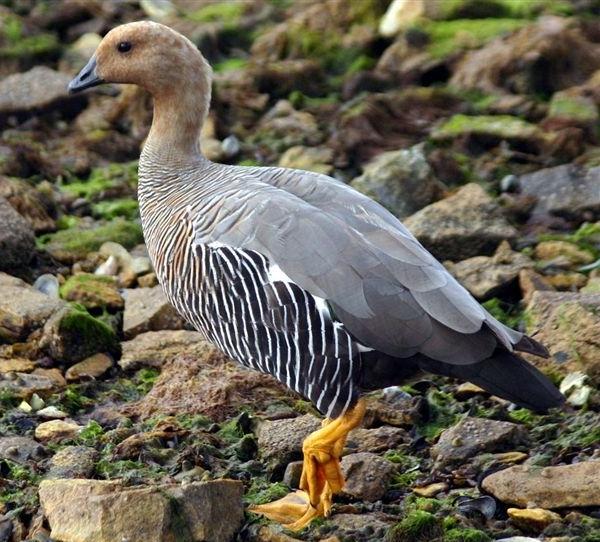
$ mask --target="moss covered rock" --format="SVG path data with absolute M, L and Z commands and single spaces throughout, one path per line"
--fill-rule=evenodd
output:
M 73 364 L 99 352 L 107 352 L 118 356 L 120 348 L 117 336 L 112 328 L 92 316 L 83 309 L 72 305 L 63 308 L 55 314 L 46 322 L 40 342 L 40 347 L 51 357 L 61 363 Z
M 111 277 L 84 273 L 70 277 L 61 288 L 61 296 L 68 301 L 78 302 L 89 309 L 101 309 L 105 308 L 113 310 L 123 309 L 124 301 L 118 290 L 115 279 Z
M 428 542 L 441 538 L 443 531 L 442 523 L 434 514 L 421 510 L 416 510 L 411 512 L 399 523 L 390 529 L 386 535 L 385 542 Z
M 72 228 L 64 230 L 40 238 L 40 245 L 52 256 L 62 262 L 70 264 L 83 259 L 91 252 L 98 251 L 104 242 L 111 241 L 118 243 L 126 248 L 131 248 L 143 241 L 141 226 L 137 223 L 128 221 L 118 218 L 92 229 Z

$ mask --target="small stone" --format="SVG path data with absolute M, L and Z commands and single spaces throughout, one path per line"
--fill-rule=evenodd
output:
M 500 451 L 510 448 L 525 441 L 526 436 L 524 427 L 512 423 L 485 419 L 467 417 L 454 426 L 442 432 L 438 441 L 431 449 L 431 455 L 435 458 L 437 466 L 445 466 L 455 463 L 461 463 L 478 453 Z
M 515 466 L 489 475 L 482 481 L 482 487 L 487 491 L 503 502 L 526 508 L 530 502 L 541 508 L 552 509 L 570 507 L 600 506 L 600 461 L 584 461 L 570 465 L 546 467 L 542 469 L 526 469 L 521 466 Z
M 397 448 L 400 444 L 409 444 L 411 441 L 411 437 L 405 429 L 387 426 L 383 426 L 370 429 L 359 427 L 351 431 L 348 436 L 346 444 L 346 448 L 353 453 L 360 452 L 370 452 L 377 453 Z
M 24 372 L 24 373 L 33 371 L 36 365 L 31 361 L 27 359 L 21 358 L 13 358 L 11 359 L 0 359 L 0 374 L 14 372 Z
M 99 453 L 93 448 L 82 446 L 68 446 L 58 451 L 52 458 L 46 478 L 53 479 L 88 478 L 92 476 Z
M 140 0 L 140 6 L 146 15 L 153 20 L 160 21 L 167 19 L 177 13 L 177 7 L 169 0 Z
M 224 154 L 226 158 L 230 159 L 235 157 L 240 151 L 240 143 L 235 135 L 230 135 L 225 138 L 222 142 L 222 149 Z
M 161 331 L 152 331 L 140 334 L 131 340 L 122 343 L 122 356 L 118 363 L 123 370 L 133 370 L 142 366 L 161 367 L 169 360 L 183 353 L 203 352 L 205 349 L 203 337 L 200 333 L 194 331 L 180 330 L 165 330 Z
M 576 245 L 566 241 L 555 240 L 551 241 L 541 241 L 535 248 L 535 256 L 538 260 L 551 261 L 566 261 L 566 266 L 577 266 L 592 263 L 595 259 L 594 254 L 589 251 L 580 248 Z
M 459 385 L 456 390 L 454 395 L 457 399 L 462 400 L 475 396 L 475 395 L 486 394 L 487 392 L 480 387 L 476 385 L 469 382 L 464 382 Z
M 80 303 L 89 309 L 105 309 L 116 311 L 122 309 L 124 305 L 124 301 L 118 289 L 116 281 L 110 277 L 103 276 L 92 274 L 82 273 L 71 276 L 61 288 L 62 297 L 68 301 Z
M 153 288 L 142 288 L 125 290 L 125 310 L 123 318 L 123 332 L 126 338 L 130 339 L 141 333 L 149 331 L 172 330 L 179 330 L 185 328 L 186 324 L 168 301 L 161 286 L 157 286 Z
M 448 485 L 443 482 L 439 482 L 420 487 L 416 487 L 412 489 L 413 493 L 421 497 L 431 498 L 439 493 L 448 490 Z
M 95 379 L 101 376 L 112 367 L 113 361 L 111 357 L 103 353 L 99 353 L 87 358 L 82 361 L 77 363 L 69 368 L 65 374 L 66 381 L 73 381 Z
M 117 259 L 114 255 L 110 255 L 105 262 L 100 265 L 95 271 L 94 274 L 100 276 L 115 276 L 118 274 L 119 264 Z
M 45 396 L 48 396 L 62 387 L 53 378 L 40 374 L 36 374 L 37 370 L 32 373 L 10 373 L 7 375 L 0 375 L 0 390 L 6 391 L 20 398 L 27 400 L 35 393 Z
M 370 502 L 374 502 L 381 499 L 385 493 L 394 471 L 395 467 L 391 462 L 375 454 L 367 452 L 352 454 L 343 457 L 341 463 L 341 468 L 346 482 L 344 488 L 345 493 L 357 499 Z
M 75 423 L 62 420 L 50 420 L 52 421 L 43 422 L 36 427 L 35 432 L 35 438 L 41 441 L 64 440 L 69 440 L 75 438 L 82 428 L 82 427 Z
M 26 463 L 32 461 L 38 461 L 44 458 L 46 454 L 44 446 L 29 437 L 17 436 L 11 436 L 9 437 L 0 437 L 0 458 L 7 459 L 20 463 Z
M 553 522 L 561 522 L 562 519 L 560 515 L 554 512 L 540 508 L 530 508 L 526 509 L 508 508 L 507 511 L 508 516 L 517 527 L 529 530 L 541 531 Z
M 57 368 L 51 368 L 47 369 L 43 368 L 37 368 L 33 371 L 33 375 L 44 378 L 50 380 L 53 384 L 55 388 L 59 389 L 64 388 L 67 384 L 65 379 L 61 371 Z
M 327 147 L 316 147 L 294 146 L 288 149 L 281 155 L 278 165 L 285 168 L 300 169 L 328 175 L 333 171 L 333 150 Z
M 554 287 L 550 284 L 544 276 L 536 272 L 532 269 L 522 269 L 519 273 L 519 285 L 523 296 L 523 300 L 525 303 L 529 303 L 535 291 L 555 291 Z
M 587 283 L 587 276 L 581 273 L 573 272 L 564 272 L 562 273 L 557 273 L 552 275 L 548 275 L 546 278 L 550 285 L 561 291 L 575 291 L 584 287 Z
M 286 466 L 283 478 L 283 483 L 287 485 L 292 488 L 298 488 L 300 483 L 301 476 L 303 468 L 303 461 L 292 461 Z
M 31 413 L 33 410 L 32 406 L 26 401 L 22 401 L 18 406 L 19 409 L 27 413 Z
M 33 285 L 35 289 L 48 296 L 55 299 L 60 299 L 59 288 L 59 284 L 58 280 L 55 275 L 47 274 L 43 274 L 37 278 Z
M 229 480 L 218 480 L 185 484 L 165 484 L 143 487 L 124 487 L 120 481 L 111 481 L 79 479 L 42 480 L 39 491 L 40 503 L 51 528 L 51 538 L 59 540 L 75 540 L 85 542 L 104 542 L 127 541 L 161 542 L 178 539 L 183 531 L 190 542 L 220 542 L 232 539 L 242 524 L 244 515 L 242 502 L 243 488 L 241 482 Z M 222 514 L 215 511 L 227 511 Z
M 153 272 L 146 274 L 138 277 L 137 281 L 140 288 L 152 288 L 158 285 L 158 280 L 156 274 Z
M 307 436 L 321 427 L 320 420 L 313 415 L 307 414 L 295 418 L 287 419 L 262 421 L 258 426 L 256 432 L 260 457 L 268 464 L 271 470 L 283 470 L 288 463 L 302 459 L 302 443 Z
M 49 419 L 62 419 L 67 418 L 68 414 L 54 406 L 49 406 L 41 409 L 36 413 L 39 417 Z
M 35 250 L 35 238 L 33 230 L 31 226 L 8 202 L 5 198 L 0 197 L 0 270 L 4 271 L 8 271 L 28 265 Z
M 437 259 L 457 261 L 484 254 L 492 254 L 503 240 L 514 240 L 518 233 L 506 220 L 498 206 L 482 187 L 472 182 L 464 186 L 453 195 L 442 200 L 431 204 L 405 219 L 405 225 Z
M 34 411 L 37 411 L 41 409 L 45 406 L 45 402 L 44 401 L 37 393 L 33 393 L 29 401 L 29 403 Z

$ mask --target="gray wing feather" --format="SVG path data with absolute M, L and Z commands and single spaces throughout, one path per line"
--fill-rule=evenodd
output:
M 217 242 L 261 252 L 280 267 L 294 282 L 312 294 L 327 299 L 339 319 L 358 340 L 369 346 L 393 356 L 406 357 L 421 352 L 435 359 L 457 364 L 470 364 L 490 356 L 499 339 L 510 349 L 519 335 L 493 319 L 395 217 L 371 200 L 333 179 L 300 171 L 275 168 L 244 168 L 244 198 L 228 198 L 222 204 L 210 230 L 198 228 L 196 242 L 201 243 Z

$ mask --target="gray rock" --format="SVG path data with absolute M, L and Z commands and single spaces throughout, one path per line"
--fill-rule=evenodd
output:
M 513 504 L 523 508 L 528 507 L 538 507 L 548 509 L 552 509 L 568 507 L 600 506 L 600 461 L 585 461 L 578 463 L 561 466 L 540 467 L 524 465 L 514 466 L 492 474 L 483 480 L 482 487 L 487 491 L 503 502 Z
M 447 264 L 448 269 L 471 294 L 480 299 L 487 299 L 496 295 L 509 284 L 516 281 L 522 269 L 530 268 L 534 265 L 531 259 L 524 254 L 512 250 L 508 242 L 503 241 L 498 247 L 494 255 L 490 257 L 486 256 L 477 256 L 452 264 Z
M 124 487 L 121 482 L 80 479 L 42 480 L 39 491 L 40 503 L 51 527 L 51 538 L 59 540 L 76 540 L 80 542 L 103 542 L 128 541 L 161 542 L 168 540 L 183 539 L 193 542 L 220 542 L 232 539 L 243 522 L 243 486 L 240 482 L 229 480 L 219 480 L 185 484 L 165 484 L 149 487 Z
M 443 431 L 436 445 L 431 448 L 431 455 L 435 458 L 437 467 L 460 463 L 479 453 L 486 452 L 495 452 L 511 450 L 515 446 L 526 441 L 525 429 L 521 426 L 513 423 L 477 418 L 467 417 L 452 427 Z
M 365 166 L 363 174 L 355 179 L 350 183 L 353 187 L 377 201 L 401 219 L 410 215 L 437 200 L 441 197 L 445 188 L 443 184 L 435 178 L 432 170 L 426 160 L 423 150 L 423 145 L 417 145 L 408 149 L 386 152 L 379 155 Z
M 56 227 L 53 217 L 57 211 L 57 207 L 51 195 L 42 193 L 25 180 L 15 178 L 0 176 L 0 197 L 6 198 L 8 202 L 29 224 L 36 233 L 41 233 L 53 231 Z
M 0 197 L 0 270 L 9 271 L 14 268 L 23 267 L 29 263 L 33 255 L 35 248 L 35 238 L 33 230 L 31 226 L 8 202 L 5 198 Z
M 346 448 L 352 452 L 372 452 L 374 453 L 381 452 L 396 448 L 401 444 L 406 444 L 411 442 L 410 435 L 402 428 L 386 426 L 383 426 L 371 429 L 368 429 L 360 427 L 353 430 L 349 433 L 346 444 Z
M 144 332 L 151 331 L 184 329 L 186 324 L 166 298 L 161 286 L 150 288 L 138 288 L 125 290 L 125 309 L 123 319 L 123 331 L 126 338 L 130 339 Z
M 99 454 L 94 448 L 83 446 L 67 446 L 59 451 L 51 458 L 49 471 L 46 475 L 46 479 L 88 478 L 92 476 L 95 464 Z
M 29 333 L 43 326 L 49 317 L 65 305 L 64 301 L 49 296 L 36 290 L 23 281 L 0 272 L 0 290 L 2 294 L 0 298 L 0 339 L 9 342 L 15 342 L 25 339 Z
M 64 101 L 72 99 L 68 94 L 67 86 L 71 78 L 68 74 L 61 73 L 44 66 L 37 66 L 24 73 L 16 73 L 4 78 L 0 83 L 0 114 L 44 109 Z
M 452 196 L 427 206 L 405 220 L 405 224 L 432 254 L 439 259 L 457 261 L 479 255 L 493 253 L 501 241 L 515 239 L 518 233 L 507 221 L 499 207 L 480 185 L 472 183 L 463 187 Z
M 298 488 L 300 481 L 303 468 L 303 461 L 292 461 L 286 466 L 283 478 L 283 483 L 293 488 Z
M 386 491 L 392 476 L 395 470 L 395 466 L 389 461 L 382 457 L 372 453 L 366 452 L 351 454 L 342 458 L 341 467 L 346 482 L 343 491 L 347 494 L 357 499 L 373 502 L 381 499 Z
M 330 519 L 333 524 L 337 526 L 338 530 L 343 532 L 343 540 L 383 540 L 385 534 L 392 524 L 377 514 L 368 513 L 354 514 L 339 514 L 335 513 Z
M 308 414 L 295 418 L 261 422 L 256 431 L 260 457 L 267 462 L 272 470 L 282 470 L 289 462 L 300 460 L 302 456 L 302 443 L 307 436 L 321 427 L 320 420 L 314 416 Z
M 45 457 L 45 449 L 42 445 L 31 438 L 20 436 L 10 436 L 8 437 L 0 437 L 0 458 L 10 460 L 19 463 L 25 463 L 29 461 L 38 461 Z
M 165 330 L 142 333 L 131 340 L 121 343 L 122 349 L 122 356 L 118 363 L 123 370 L 132 370 L 142 366 L 161 367 L 168 361 L 185 352 L 191 354 L 204 352 L 205 348 L 203 337 L 200 333 L 194 331 L 178 330 Z
M 600 167 L 595 167 L 588 170 L 569 164 L 540 170 L 520 177 L 521 193 L 533 196 L 538 200 L 533 211 L 534 215 L 550 214 L 580 219 L 600 219 Z
M 43 397 L 48 396 L 62 387 L 55 379 L 39 374 L 31 374 L 17 372 L 0 375 L 0 391 L 4 391 L 23 399 L 29 399 L 35 393 Z

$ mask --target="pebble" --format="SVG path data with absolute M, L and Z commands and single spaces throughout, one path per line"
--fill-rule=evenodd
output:
M 108 354 L 100 353 L 89 357 L 75 364 L 68 369 L 65 374 L 65 378 L 69 382 L 82 380 L 95 379 L 101 376 L 113 366 L 113 360 Z
M 36 427 L 34 434 L 35 438 L 41 441 L 62 440 L 75 438 L 82 428 L 81 426 L 73 422 L 57 419 L 52 421 L 43 422 Z
M 552 523 L 561 521 L 562 519 L 560 515 L 552 511 L 540 508 L 530 508 L 524 509 L 512 508 L 508 508 L 507 513 L 509 517 L 516 526 L 527 530 L 531 529 L 541 531 Z

